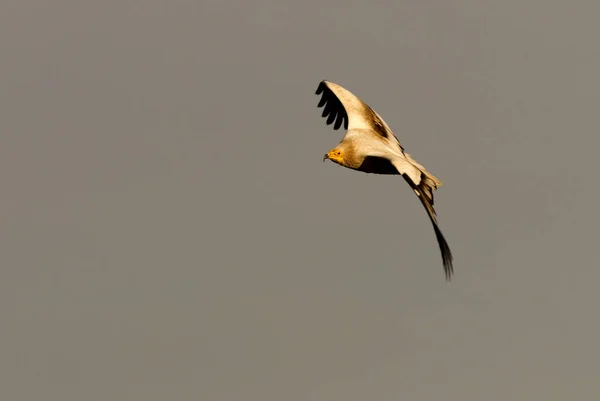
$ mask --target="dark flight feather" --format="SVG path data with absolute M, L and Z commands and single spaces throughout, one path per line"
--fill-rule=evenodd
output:
M 437 223 L 437 219 L 435 209 L 433 208 L 434 202 L 432 189 L 423 183 L 426 181 L 422 179 L 419 185 L 415 185 L 413 181 L 407 175 L 403 174 L 403 177 L 416 192 L 419 199 L 425 208 L 432 223 L 441 254 L 443 263 L 446 280 L 449 281 L 454 272 L 453 265 L 453 257 L 450 248 Z
M 325 106 L 321 117 L 328 117 L 326 123 L 330 126 L 335 120 L 334 130 L 338 130 L 343 124 L 344 129 L 348 129 L 348 115 L 342 103 L 328 87 L 323 80 L 319 85 L 315 93 L 318 95 L 323 94 L 317 106 L 318 108 Z

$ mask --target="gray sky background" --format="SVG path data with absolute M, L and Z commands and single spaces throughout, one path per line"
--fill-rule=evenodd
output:
M 600 396 L 598 213 L 597 161 L 600 90 L 600 2 L 536 0 L 340 1 L 28 1 L 6 0 L 0 6 L 1 89 L 0 94 L 0 227 L 0 399 L 14 401 L 53 400 L 117 401 L 144 400 L 265 401 L 593 400 Z M 364 99 L 383 116 L 408 151 L 446 184 L 435 194 L 439 220 L 455 256 L 456 278 L 446 284 L 433 230 L 421 205 L 402 178 L 365 175 L 320 160 L 343 134 L 325 125 L 314 90 L 323 78 L 339 83 Z

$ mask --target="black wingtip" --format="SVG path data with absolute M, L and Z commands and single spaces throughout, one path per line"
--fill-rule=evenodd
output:
M 433 225 L 437 241 L 439 245 L 443 263 L 446 281 L 450 281 L 454 273 L 453 264 L 453 257 L 449 246 L 437 224 L 433 222 Z
M 327 117 L 326 124 L 329 125 L 335 123 L 333 127 L 336 131 L 342 126 L 346 129 L 348 129 L 348 121 L 349 119 L 346 111 L 343 105 L 332 90 L 327 85 L 327 81 L 323 80 L 319 84 L 315 94 L 318 95 L 322 95 L 317 107 L 320 108 L 324 106 L 322 117 Z
M 324 80 L 320 82 L 315 93 L 316 95 L 320 95 L 325 89 L 325 80 Z
M 454 274 L 453 261 L 453 257 L 449 246 L 437 223 L 436 213 L 433 207 L 433 191 L 432 191 L 423 185 L 419 186 L 415 185 L 413 181 L 406 174 L 402 174 L 403 177 L 416 193 L 423 206 L 424 206 L 427 213 L 433 226 L 437 241 L 440 249 L 444 270 L 446 281 L 449 282 Z M 425 195 L 429 193 L 430 199 Z

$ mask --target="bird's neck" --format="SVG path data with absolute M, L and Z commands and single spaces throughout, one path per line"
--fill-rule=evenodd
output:
M 342 151 L 344 156 L 340 163 L 342 166 L 353 169 L 358 169 L 361 165 L 365 157 L 361 157 L 356 150 L 351 144 L 344 144 Z

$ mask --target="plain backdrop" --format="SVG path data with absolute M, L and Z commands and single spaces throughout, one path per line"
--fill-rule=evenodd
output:
M 521 0 L 354 1 L 184 0 L 27 1 L 5 0 L 0 6 L 0 399 L 10 401 L 155 401 L 487 400 L 589 401 L 600 398 L 599 295 L 597 150 L 600 124 L 600 2 L 587 1 Z M 454 253 L 456 276 L 446 284 L 433 230 L 417 198 L 401 178 L 369 175 L 321 162 L 323 154 L 338 143 L 343 133 L 325 125 L 314 90 L 323 78 L 341 84 L 365 100 L 386 120 L 409 153 L 445 183 L 435 194 L 440 225 Z

